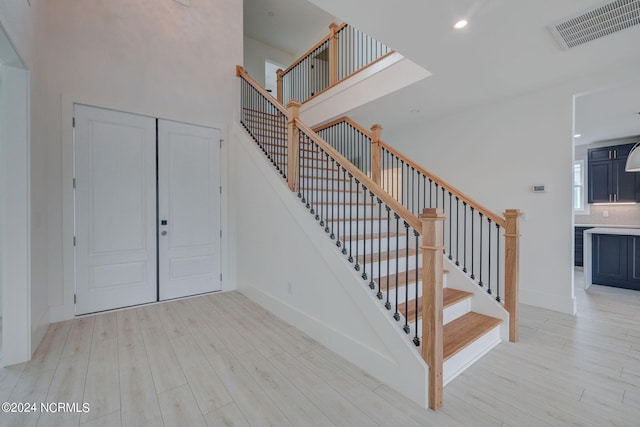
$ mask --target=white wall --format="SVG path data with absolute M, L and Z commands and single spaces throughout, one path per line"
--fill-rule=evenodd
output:
M 12 245 L 17 245 L 15 251 L 11 253 L 11 261 L 5 260 L 13 270 L 10 281 L 5 285 L 4 310 L 4 320 L 13 326 L 4 337 L 4 362 L 8 364 L 27 360 L 37 347 L 48 325 L 48 300 L 46 274 L 46 226 L 46 219 L 33 213 L 46 211 L 46 200 L 36 195 L 44 193 L 45 177 L 43 157 L 35 147 L 42 146 L 42 140 L 35 137 L 35 124 L 34 115 L 38 105 L 36 95 L 39 91 L 38 84 L 41 80 L 38 40 L 42 33 L 40 25 L 44 13 L 39 0 L 33 0 L 30 5 L 25 1 L 0 1 L 0 22 L 16 54 L 7 61 L 3 51 L 3 60 L 6 66 L 3 71 L 5 82 L 12 93 L 6 92 L 7 107 L 5 111 L 7 123 L 11 125 L 11 143 L 15 158 L 6 161 L 11 164 L 11 179 L 15 181 L 15 189 L 21 189 L 22 199 L 13 199 L 9 208 L 15 212 L 7 214 L 7 228 L 13 235 Z
M 244 67 L 251 77 L 255 79 L 263 88 L 265 84 L 265 61 L 269 60 L 270 62 L 279 64 L 286 68 L 296 59 L 293 55 L 289 53 L 268 45 L 262 42 L 246 36 L 244 38 Z M 276 96 L 275 92 L 273 95 Z
M 640 70 L 640 59 L 583 77 L 578 80 L 513 98 L 431 119 L 407 128 L 385 132 L 384 139 L 432 171 L 496 212 L 501 213 L 507 208 L 518 208 L 526 212 L 526 218 L 521 224 L 521 268 L 520 272 L 521 302 L 568 313 L 575 312 L 575 300 L 573 296 L 572 230 L 573 95 L 635 78 Z M 545 184 L 548 192 L 541 194 L 531 194 L 530 187 L 535 184 Z
M 72 132 L 71 121 L 74 102 L 218 128 L 225 128 L 231 120 L 239 102 L 238 80 L 235 76 L 235 65 L 242 63 L 242 0 L 219 0 L 191 2 L 190 8 L 172 0 L 111 0 L 107 2 L 96 0 L 58 0 L 46 3 L 46 38 L 43 42 L 45 86 L 38 99 L 42 107 L 42 116 L 38 118 L 38 130 L 46 141 L 43 153 L 46 159 L 46 194 L 38 194 L 45 198 L 48 229 L 46 246 L 48 289 L 52 322 L 73 316 L 73 267 L 72 252 L 73 220 L 71 180 L 72 176 Z
M 414 346 L 359 275 L 341 254 L 327 235 L 287 186 L 262 153 L 239 125 L 234 125 L 230 142 L 232 168 L 236 173 L 231 190 L 234 195 L 234 207 L 231 215 L 234 219 L 237 238 L 237 284 L 240 291 L 336 352 L 423 406 L 426 402 L 428 368 Z

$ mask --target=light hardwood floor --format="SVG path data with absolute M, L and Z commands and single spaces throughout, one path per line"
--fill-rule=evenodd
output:
M 86 317 L 51 325 L 32 362 L 0 370 L 0 402 L 89 402 L 89 413 L 51 414 L 0 414 L 1 426 L 244 426 L 506 426 L 640 426 L 640 292 L 596 286 L 585 294 L 578 279 L 576 290 L 580 311 L 575 317 L 526 306 L 522 306 L 520 343 L 502 343 L 445 388 L 444 408 L 437 412 L 422 409 L 236 292 L 211 295 Z

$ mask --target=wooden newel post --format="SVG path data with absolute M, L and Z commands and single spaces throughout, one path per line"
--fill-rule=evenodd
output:
M 374 124 L 371 129 L 372 134 L 371 147 L 371 165 L 372 171 L 371 175 L 372 179 L 376 184 L 381 185 L 381 134 L 383 127 L 379 124 Z
M 339 25 L 334 22 L 329 25 L 330 34 L 329 37 L 329 87 L 334 86 L 337 82 L 338 60 L 338 31 Z
M 429 367 L 429 409 L 438 410 L 443 404 L 443 251 L 444 247 L 442 222 L 446 217 L 442 209 L 427 208 L 419 217 L 422 223 L 422 245 L 420 249 L 422 256 L 422 296 L 423 303 L 421 308 L 422 324 L 422 355 Z
M 286 106 L 290 114 L 290 118 L 287 125 L 288 146 L 287 167 L 287 179 L 290 190 L 294 192 L 298 190 L 299 166 L 299 140 L 300 142 L 299 132 L 295 122 L 299 118 L 301 103 L 296 100 L 290 100 Z
M 517 342 L 519 338 L 519 312 L 518 308 L 519 298 L 519 219 L 521 212 L 517 209 L 508 209 L 504 212 L 505 222 L 505 303 L 505 309 L 510 313 L 509 332 L 509 340 L 512 342 Z
M 277 100 L 281 103 L 283 103 L 283 75 L 284 71 L 282 69 L 278 69 L 276 72 L 277 78 Z

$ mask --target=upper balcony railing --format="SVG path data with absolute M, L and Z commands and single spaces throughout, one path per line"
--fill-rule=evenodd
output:
M 345 23 L 339 25 L 333 22 L 329 27 L 330 33 L 285 70 L 277 70 L 277 97 L 280 102 L 285 105 L 292 99 L 304 102 L 326 90 L 385 57 L 393 52 L 390 48 L 368 35 Z

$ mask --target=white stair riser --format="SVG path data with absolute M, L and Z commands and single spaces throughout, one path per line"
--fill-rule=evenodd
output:
M 352 202 L 353 204 L 358 206 L 360 216 L 364 216 L 365 209 L 361 208 L 365 200 L 364 195 L 350 192 L 338 192 L 309 190 L 301 189 L 300 192 L 303 196 L 311 202 Z M 367 215 L 368 217 L 370 214 L 370 207 L 366 209 Z
M 377 239 L 374 235 L 373 244 L 373 252 L 371 246 L 371 241 L 368 234 L 366 239 L 361 238 L 356 239 L 355 235 L 351 243 L 351 250 L 353 254 L 363 255 L 366 253 L 367 257 L 371 256 L 372 251 L 375 255 L 379 252 L 386 254 L 387 250 L 387 245 L 390 244 L 389 251 L 396 251 L 396 243 L 395 239 L 389 239 L 385 238 Z M 349 247 L 349 235 L 343 235 L 343 230 L 341 226 L 339 230 L 334 229 L 334 233 L 339 233 L 338 238 L 346 243 L 347 247 Z M 399 250 L 405 249 L 406 245 L 405 239 L 401 239 L 397 241 Z M 411 249 L 414 246 L 410 245 Z
M 445 385 L 460 374 L 484 355 L 501 342 L 500 331 L 500 324 L 492 329 L 455 355 L 444 362 L 443 371 L 443 379 Z
M 318 208 L 323 210 L 330 217 L 342 219 L 343 218 L 358 218 L 358 216 L 362 216 L 365 208 L 365 205 L 356 206 L 348 203 L 344 204 L 331 204 L 331 199 L 329 199 L 328 204 L 317 204 Z M 386 212 L 383 209 L 379 216 L 386 222 L 387 221 Z M 366 206 L 367 217 L 371 217 L 370 205 Z M 377 207 L 374 211 L 374 218 L 379 218 Z
M 357 236 L 365 234 L 369 234 L 373 231 L 374 234 L 383 233 L 387 232 L 387 225 L 386 221 L 353 221 L 331 221 L 329 217 L 328 223 L 330 228 L 333 223 L 335 229 L 339 223 L 340 229 L 340 236 Z
M 469 298 L 447 307 L 443 311 L 443 326 L 471 311 L 471 299 Z M 418 328 L 418 335 L 422 337 L 422 323 L 420 319 L 417 324 Z M 411 331 L 414 331 L 416 324 L 415 322 L 411 322 Z
M 398 286 L 397 293 L 399 302 L 405 302 L 406 292 L 409 292 L 408 299 L 412 301 L 415 297 L 416 291 L 416 283 L 411 283 L 407 286 Z M 389 294 L 389 301 L 395 301 L 396 293 L 395 283 L 390 280 L 389 283 L 389 288 L 387 293 L 387 285 L 385 278 L 383 278 L 380 284 L 383 294 L 383 298 L 386 302 L 387 294 Z M 422 296 L 422 283 L 420 280 L 417 285 L 418 291 L 418 297 Z
M 381 261 L 379 264 L 376 260 L 372 265 L 369 261 L 368 257 L 361 265 L 361 269 L 367 272 L 368 275 L 375 277 L 385 276 L 389 274 L 401 273 L 405 271 L 415 269 L 416 267 L 416 259 L 419 264 L 421 261 L 421 256 L 410 256 L 407 263 L 406 258 L 390 259 L 387 266 L 387 260 Z M 377 270 L 380 269 L 380 272 Z

